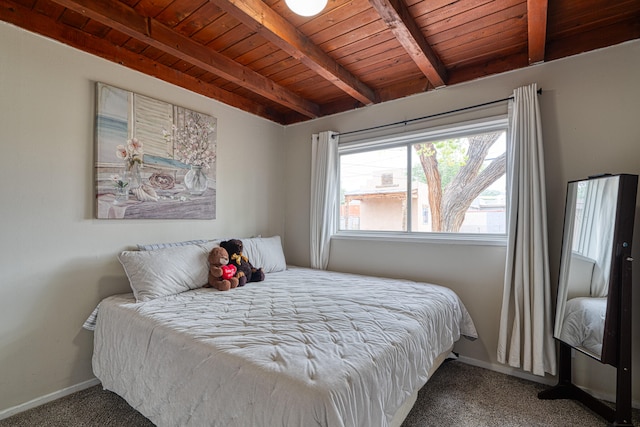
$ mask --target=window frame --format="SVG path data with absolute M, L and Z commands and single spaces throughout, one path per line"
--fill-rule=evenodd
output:
M 337 187 L 336 191 L 337 203 L 337 218 L 340 218 L 341 159 L 343 154 L 352 154 L 398 147 L 408 147 L 407 154 L 407 171 L 411 170 L 410 157 L 414 144 L 426 141 L 436 141 L 444 139 L 462 137 L 472 134 L 486 133 L 503 129 L 506 133 L 507 164 L 506 171 L 507 176 L 511 168 L 509 152 L 510 152 L 509 137 L 510 133 L 508 115 L 502 114 L 495 116 L 458 122 L 450 124 L 423 128 L 400 134 L 396 133 L 391 135 L 371 136 L 338 144 Z M 506 245 L 508 238 L 509 223 L 508 208 L 505 218 L 505 233 L 448 233 L 417 231 L 383 231 L 361 230 L 339 230 L 340 221 L 336 221 L 336 227 L 333 238 L 355 240 L 371 240 L 407 242 L 425 242 L 459 244 L 501 246 Z M 507 182 L 506 195 L 506 207 L 510 204 L 511 195 Z M 411 174 L 407 172 L 407 193 L 411 190 Z M 411 223 L 411 209 L 409 209 L 407 223 Z

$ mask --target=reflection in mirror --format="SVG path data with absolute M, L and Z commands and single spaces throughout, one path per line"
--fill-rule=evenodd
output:
M 610 283 L 610 278 L 616 213 L 620 176 L 609 176 L 602 178 L 572 182 L 568 184 L 564 234 L 562 249 L 554 337 L 599 360 L 602 354 L 603 339 L 607 307 L 607 299 Z

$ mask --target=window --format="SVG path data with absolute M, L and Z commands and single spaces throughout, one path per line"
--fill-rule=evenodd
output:
M 340 232 L 362 232 L 409 233 L 419 235 L 439 235 L 454 237 L 464 235 L 482 235 L 505 236 L 507 196 L 506 183 L 506 146 L 507 124 L 506 116 L 413 133 L 405 135 L 357 141 L 340 144 L 339 151 Z

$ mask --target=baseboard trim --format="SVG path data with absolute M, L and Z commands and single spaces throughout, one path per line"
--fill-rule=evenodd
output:
M 531 381 L 552 386 L 556 385 L 558 381 L 556 377 L 546 375 L 545 377 L 534 375 L 515 368 L 509 367 L 505 365 L 491 363 L 470 358 L 463 356 L 459 356 L 458 360 L 464 363 L 512 376 Z M 615 394 L 598 392 L 582 386 L 577 386 L 594 397 L 609 402 L 615 402 L 616 398 Z M 640 401 L 636 400 L 632 400 L 632 408 L 640 408 Z
M 0 411 L 0 420 L 8 418 L 14 415 L 45 404 L 82 390 L 98 385 L 101 382 L 96 378 L 56 391 L 16 406 L 6 409 Z
M 554 377 L 547 376 L 543 377 L 526 372 L 519 369 L 513 368 L 505 365 L 492 363 L 471 358 L 461 355 L 458 360 L 466 364 L 483 368 L 508 375 L 543 384 L 550 385 L 555 385 L 557 381 Z

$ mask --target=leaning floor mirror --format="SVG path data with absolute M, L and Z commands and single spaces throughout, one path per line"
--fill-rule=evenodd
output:
M 625 174 L 615 175 L 608 174 L 568 183 L 566 202 L 554 332 L 554 336 L 560 343 L 558 385 L 539 394 L 540 399 L 574 399 L 582 402 L 615 426 L 632 426 L 631 419 L 631 291 L 631 251 L 636 203 L 638 176 Z M 571 353 L 573 348 L 603 363 L 617 368 L 616 405 L 614 410 L 572 383 Z

